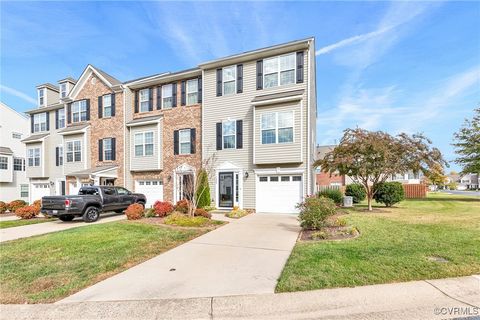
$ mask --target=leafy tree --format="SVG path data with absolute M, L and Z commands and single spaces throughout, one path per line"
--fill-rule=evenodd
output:
M 196 192 L 197 204 L 197 208 L 203 208 L 210 205 L 211 201 L 210 196 L 210 189 L 208 179 L 208 173 L 203 169 L 199 172 L 198 183 Z
M 346 129 L 340 143 L 322 159 L 315 162 L 313 166 L 321 166 L 323 171 L 332 173 L 337 172 L 341 175 L 348 175 L 357 183 L 362 184 L 366 191 L 368 203 L 368 210 L 372 210 L 372 200 L 375 193 L 375 187 L 379 184 L 386 181 L 389 177 L 395 174 L 410 171 L 417 172 L 422 171 L 426 176 L 435 164 L 447 165 L 440 151 L 436 148 L 431 147 L 431 141 L 422 134 L 409 135 L 402 133 L 394 137 L 387 133 L 380 131 L 374 132 L 357 128 L 355 129 Z
M 465 119 L 464 123 L 460 130 L 454 134 L 454 141 L 453 145 L 455 148 L 458 156 L 455 160 L 455 163 L 459 164 L 462 168 L 462 174 L 473 173 L 480 173 L 480 107 L 474 110 L 474 115 L 472 120 Z
M 444 186 L 447 182 L 447 177 L 444 172 L 444 169 L 440 164 L 436 163 L 430 168 L 430 172 L 426 175 L 426 183 L 429 184 L 433 185 L 437 188 L 439 186 Z

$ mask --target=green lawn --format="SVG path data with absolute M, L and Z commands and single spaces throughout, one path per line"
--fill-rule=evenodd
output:
M 0 245 L 0 303 L 31 303 L 52 302 L 60 299 L 137 264 L 204 233 L 208 229 L 177 229 L 150 224 L 124 221 L 101 224 L 72 229 L 40 236 L 12 241 Z
M 24 219 L 14 220 L 4 221 L 0 221 L 0 229 L 28 225 L 32 224 L 36 224 L 46 222 L 52 221 L 55 219 L 37 218 L 33 218 L 35 219 L 22 220 Z
M 357 209 L 351 209 L 346 217 L 350 225 L 357 226 L 361 233 L 360 237 L 353 240 L 343 241 L 330 241 L 310 243 L 303 242 L 297 243 L 282 273 L 277 286 L 277 292 L 313 290 L 323 288 L 357 286 L 363 285 L 470 275 L 480 272 L 480 198 L 438 194 L 430 194 L 425 200 L 405 200 L 394 208 L 379 207 L 384 211 L 371 213 Z M 446 258 L 449 262 L 430 261 L 429 256 Z

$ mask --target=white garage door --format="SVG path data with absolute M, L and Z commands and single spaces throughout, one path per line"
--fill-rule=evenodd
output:
M 260 213 L 298 213 L 298 209 L 294 207 L 303 199 L 302 184 L 302 175 L 262 175 L 257 176 L 256 187 L 256 211 Z
M 44 196 L 48 196 L 50 195 L 50 191 L 49 184 L 47 183 L 34 183 L 36 184 L 32 184 L 31 198 L 31 202 L 38 200 L 39 200 Z
M 151 207 L 157 200 L 163 201 L 163 182 L 159 180 L 135 180 L 135 193 L 141 193 L 145 195 L 147 200 L 146 205 L 147 208 Z

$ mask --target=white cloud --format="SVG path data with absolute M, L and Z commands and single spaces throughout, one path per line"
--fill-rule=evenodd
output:
M 34 105 L 36 105 L 37 101 L 33 98 L 24 93 L 17 90 L 9 87 L 2 84 L 0 84 L 0 91 L 4 92 L 11 95 L 15 96 L 25 101 Z

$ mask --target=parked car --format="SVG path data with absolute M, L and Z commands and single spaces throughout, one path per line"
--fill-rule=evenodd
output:
M 46 215 L 58 217 L 61 221 L 72 221 L 76 216 L 81 216 L 85 222 L 93 222 L 98 220 L 100 214 L 107 211 L 122 212 L 130 205 L 137 202 L 145 207 L 146 199 L 145 195 L 131 192 L 125 188 L 112 186 L 86 186 L 79 190 L 78 195 L 60 196 L 48 196 L 42 197 L 42 203 L 41 212 Z

